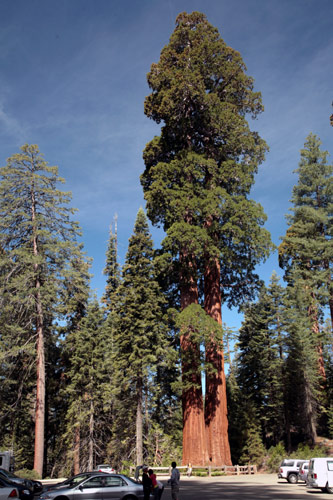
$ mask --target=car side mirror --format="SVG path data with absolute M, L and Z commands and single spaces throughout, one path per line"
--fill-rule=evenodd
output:
M 80 492 L 81 491 L 83 491 L 83 487 L 81 484 L 79 487 Z

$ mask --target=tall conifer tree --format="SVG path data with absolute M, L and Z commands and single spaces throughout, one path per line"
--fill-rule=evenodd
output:
M 126 405 L 126 414 L 121 413 L 121 421 L 117 420 L 114 432 L 113 446 L 119 449 L 115 453 L 122 451 L 128 453 L 131 446 L 130 436 L 136 436 L 135 450 L 137 465 L 142 464 L 144 457 L 144 438 L 143 431 L 146 399 L 149 395 L 149 382 L 157 369 L 157 364 L 165 350 L 164 334 L 165 330 L 162 319 L 162 308 L 163 298 L 155 277 L 153 261 L 153 245 L 145 213 L 141 208 L 137 215 L 133 234 L 130 239 L 124 267 L 122 271 L 122 280 L 118 289 L 117 312 L 117 322 L 113 339 L 114 344 L 113 359 L 114 378 L 117 382 L 115 389 L 116 400 L 121 403 L 117 406 L 122 413 L 123 401 Z M 126 402 L 121 399 L 125 395 Z
M 304 285 L 302 273 L 296 265 L 294 270 L 290 270 L 290 276 L 291 284 L 287 285 L 285 303 L 286 309 L 287 355 L 285 372 L 286 386 L 286 399 L 288 431 L 287 444 L 290 452 L 294 435 L 298 441 L 305 441 L 313 445 L 317 436 L 318 417 L 320 400 L 320 384 L 322 380 L 318 369 L 318 356 L 317 351 L 318 337 L 313 328 L 312 318 L 309 314 L 308 307 L 310 298 L 308 289 Z
M 238 349 L 239 347 L 237 377 L 242 396 L 249 400 L 260 426 L 261 434 L 265 445 L 275 445 L 285 437 L 284 379 L 283 371 L 286 354 L 284 327 L 283 290 L 278 283 L 276 275 L 274 273 L 269 288 L 263 286 L 257 302 L 249 305 L 245 309 L 245 318 L 239 333 Z
M 106 256 L 106 263 L 104 271 L 106 278 L 106 287 L 105 292 L 103 297 L 103 301 L 105 304 L 107 312 L 110 313 L 113 308 L 117 290 L 120 283 L 120 270 L 118 262 L 117 235 L 117 216 L 114 217 L 114 231 L 111 224 L 110 230 L 108 246 Z
M 103 386 L 109 381 L 105 363 L 105 352 L 104 317 L 103 312 L 96 299 L 93 299 L 87 307 L 87 313 L 81 320 L 77 328 L 68 335 L 65 344 L 65 350 L 69 359 L 69 365 L 64 375 L 69 380 L 64 394 L 68 402 L 66 442 L 68 446 L 67 454 L 75 460 L 79 461 L 79 470 L 93 470 L 97 461 L 104 460 L 105 456 L 102 451 L 109 437 L 106 431 L 109 425 L 104 411 L 103 394 Z
M 333 252 L 332 248 L 333 182 L 333 166 L 327 164 L 327 152 L 320 149 L 321 142 L 317 136 L 311 134 L 307 137 L 304 147 L 301 151 L 301 159 L 297 170 L 298 176 L 298 182 L 293 191 L 292 201 L 293 205 L 292 209 L 293 214 L 287 216 L 289 227 L 279 248 L 280 265 L 284 268 L 286 281 L 291 285 L 293 278 L 297 277 L 298 287 L 302 279 L 307 300 L 308 314 L 311 322 L 312 328 L 318 339 L 317 348 L 320 374 L 325 378 L 324 364 L 319 336 L 319 325 L 323 307 L 330 306 L 331 322 L 333 328 L 333 295 L 332 270 Z
M 6 308 L 16 312 L 11 318 L 10 328 L 17 333 L 19 345 L 25 346 L 27 342 L 36 342 L 35 359 L 36 375 L 35 446 L 34 467 L 42 476 L 43 470 L 45 410 L 45 338 L 50 331 L 58 301 L 58 295 L 64 272 L 73 256 L 81 252 L 75 238 L 79 233 L 78 224 L 70 220 L 74 210 L 69 208 L 70 194 L 57 189 L 57 184 L 64 181 L 58 175 L 57 167 L 50 167 L 41 155 L 37 146 L 25 144 L 20 153 L 12 155 L 7 161 L 7 165 L 0 170 L 1 177 L 0 190 L 0 247 L 4 250 L 0 258 L 1 295 L 6 298 Z
M 245 118 L 246 113 L 255 116 L 263 110 L 260 94 L 253 91 L 253 79 L 245 74 L 246 68 L 239 53 L 226 45 L 217 31 L 200 12 L 179 14 L 176 21 L 176 27 L 168 45 L 162 50 L 159 62 L 152 64 L 147 80 L 152 92 L 145 100 L 145 114 L 158 123 L 163 122 L 161 134 L 148 143 L 144 151 L 145 171 L 141 178 L 147 202 L 148 215 L 154 224 L 164 226 L 167 236 L 163 243 L 165 251 L 170 251 L 177 263 L 181 309 L 199 302 L 198 278 L 204 276 L 204 310 L 221 326 L 221 307 L 223 299 L 231 305 L 240 304 L 245 294 L 249 297 L 256 287 L 257 277 L 254 272 L 255 265 L 267 256 L 270 248 L 270 237 L 262 227 L 265 217 L 261 206 L 247 198 L 259 163 L 263 160 L 266 146 L 257 133 L 251 131 Z M 206 413 L 204 417 L 200 375 L 192 379 L 192 389 L 183 390 L 183 462 L 199 463 L 231 463 L 227 431 L 226 390 L 221 342 L 212 335 L 206 346 L 207 362 L 216 368 L 206 378 Z M 199 367 L 199 348 L 190 332 L 182 329 L 181 350 L 196 352 Z M 183 376 L 188 387 L 187 367 L 183 365 Z

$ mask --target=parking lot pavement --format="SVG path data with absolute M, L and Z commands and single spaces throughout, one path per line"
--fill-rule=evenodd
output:
M 333 496 L 314 489 L 308 490 L 304 482 L 300 482 L 295 484 L 290 484 L 285 480 L 278 479 L 276 474 L 257 474 L 255 475 L 229 476 L 203 477 L 181 477 L 179 500 L 308 500 L 324 500 L 329 499 L 333 500 Z M 171 495 L 170 488 L 167 484 L 167 478 L 161 476 L 159 479 L 163 482 L 165 488 L 162 500 L 171 500 Z

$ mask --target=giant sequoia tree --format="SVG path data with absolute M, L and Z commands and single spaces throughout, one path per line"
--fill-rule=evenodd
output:
M 45 361 L 46 337 L 52 330 L 52 326 L 59 303 L 59 294 L 65 274 L 69 274 L 70 263 L 75 257 L 82 258 L 80 246 L 76 242 L 78 231 L 78 224 L 70 220 L 73 209 L 66 207 L 71 195 L 57 189 L 57 184 L 63 180 L 58 175 L 57 167 L 50 167 L 40 154 L 37 145 L 26 145 L 21 148 L 21 152 L 10 157 L 5 167 L 1 168 L 0 199 L 0 246 L 3 250 L 0 257 L 0 294 L 2 298 L 2 314 L 7 318 L 6 337 L 2 336 L 1 340 L 6 344 L 8 359 L 12 365 L 17 361 L 19 369 L 30 361 L 29 366 L 30 372 L 32 360 L 35 368 L 35 389 L 36 393 L 35 416 L 35 447 L 34 468 L 42 475 L 43 469 L 45 407 Z
M 148 215 L 154 224 L 162 225 L 167 234 L 163 243 L 164 249 L 172 254 L 178 274 L 181 309 L 203 301 L 205 312 L 221 325 L 221 302 L 233 305 L 241 303 L 245 295 L 252 296 L 258 280 L 254 272 L 255 265 L 269 253 L 270 237 L 262 227 L 265 217 L 261 206 L 248 198 L 258 165 L 263 160 L 266 145 L 256 132 L 252 132 L 245 117 L 248 113 L 254 117 L 263 110 L 260 94 L 253 91 L 253 79 L 245 74 L 246 68 L 239 53 L 226 45 L 217 31 L 200 12 L 179 14 L 176 21 L 176 27 L 168 45 L 162 50 L 159 62 L 152 65 L 148 77 L 148 83 L 152 91 L 145 101 L 145 114 L 158 123 L 163 123 L 160 135 L 147 144 L 144 152 L 145 170 L 141 179 L 147 203 Z M 221 341 L 213 333 L 206 345 L 206 361 L 214 368 L 207 374 L 205 412 L 202 397 L 200 372 L 189 374 L 186 360 L 183 364 L 183 462 L 201 463 L 231 463 L 227 431 L 226 391 Z M 198 369 L 200 348 L 191 329 L 181 328 L 181 345 L 184 361 L 186 352 L 196 353 Z M 200 278 L 204 281 L 204 298 L 198 285 Z

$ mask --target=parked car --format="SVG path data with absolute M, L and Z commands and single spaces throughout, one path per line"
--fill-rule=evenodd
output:
M 21 478 L 17 476 L 12 472 L 9 471 L 2 468 L 0 468 L 0 477 L 5 478 L 14 483 L 20 484 L 23 485 L 28 488 L 35 493 L 39 493 L 42 491 L 43 487 L 41 482 L 40 481 L 32 480 L 24 478 Z
M 0 484 L 4 487 L 15 489 L 17 490 L 20 500 L 33 500 L 34 496 L 34 494 L 32 490 L 28 489 L 25 485 L 12 482 L 2 477 L 0 477 Z
M 306 482 L 307 480 L 309 466 L 309 462 L 304 462 L 300 468 L 299 471 L 299 480 Z
M 107 475 L 107 473 L 99 473 L 95 471 L 89 471 L 91 472 L 86 472 L 80 473 L 69 478 L 64 481 L 57 483 L 46 485 L 44 486 L 43 491 L 43 492 L 61 488 L 68 487 L 76 486 L 88 478 L 99 474 L 103 474 Z
M 19 497 L 18 491 L 15 487 L 11 486 L 7 486 L 3 485 L 0 481 L 0 500 L 7 500 L 14 499 L 18 500 L 18 496 Z
M 100 472 L 112 473 L 112 474 L 116 472 L 116 471 L 111 465 L 107 464 L 102 464 L 97 466 L 97 471 Z
M 318 488 L 327 493 L 333 494 L 333 457 L 326 457 L 324 458 L 313 458 L 310 460 L 309 467 L 307 482 L 307 488 Z
M 296 459 L 285 459 L 281 462 L 279 470 L 278 477 L 278 478 L 282 478 L 286 479 L 290 483 L 296 483 L 298 482 L 299 474 L 299 470 L 303 463 L 308 462 L 306 463 L 310 462 L 308 460 Z
M 114 500 L 115 498 L 121 500 L 143 500 L 143 488 L 141 484 L 130 478 L 121 474 L 105 474 L 97 473 L 82 481 L 78 484 L 46 491 L 39 496 L 39 500 L 68 500 L 88 499 L 101 500 Z

